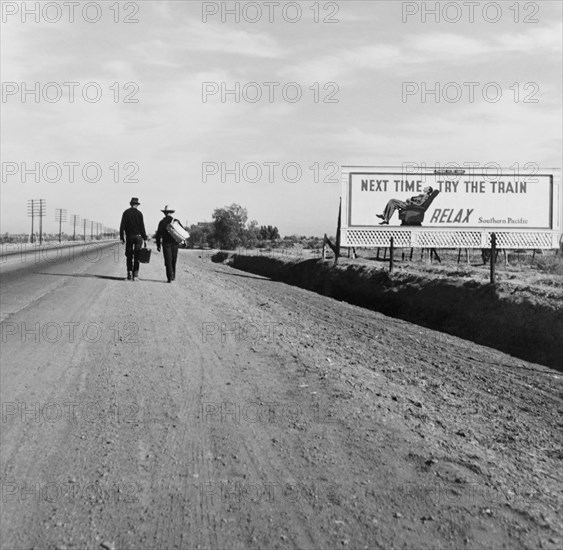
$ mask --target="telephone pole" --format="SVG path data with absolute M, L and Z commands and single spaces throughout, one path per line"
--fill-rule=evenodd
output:
M 76 226 L 79 221 L 80 217 L 81 216 L 74 214 L 76 215 L 72 215 L 73 231 L 73 241 L 77 240 L 76 239 Z
M 42 222 L 43 218 L 46 214 L 46 200 L 44 199 L 40 199 L 39 202 L 39 216 L 40 230 L 39 234 L 40 242 L 40 246 L 42 243 L 43 238 L 42 231 Z
M 41 245 L 43 239 L 42 232 L 42 220 L 46 213 L 46 199 L 33 199 L 28 201 L 28 216 L 32 218 L 31 233 L 31 237 L 30 241 L 35 243 L 34 230 L 34 220 L 35 216 L 39 216 L 39 240 Z
M 65 209 L 55 209 L 55 221 L 59 221 L 59 243 L 61 243 L 62 237 L 62 222 L 66 222 L 67 220 L 67 210 Z
M 35 206 L 35 200 L 28 200 L 28 217 L 31 217 L 31 227 L 30 242 L 33 243 L 34 241 L 34 228 Z

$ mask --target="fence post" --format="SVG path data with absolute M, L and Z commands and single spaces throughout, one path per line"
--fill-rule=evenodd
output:
M 490 283 L 493 284 L 495 283 L 495 266 L 496 244 L 496 234 L 493 232 L 491 235 L 491 239 L 490 262 Z
M 394 239 L 392 236 L 390 239 L 390 250 L 389 269 L 390 273 L 393 272 L 394 264 Z

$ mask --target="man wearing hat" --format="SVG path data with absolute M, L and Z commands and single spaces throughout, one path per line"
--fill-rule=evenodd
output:
M 161 210 L 165 216 L 159 223 L 155 238 L 156 240 L 157 251 L 160 252 L 162 243 L 163 254 L 168 284 L 175 280 L 175 276 L 176 266 L 179 244 L 167 230 L 167 226 L 175 220 L 170 214 L 174 213 L 176 211 L 167 205 Z
M 127 267 L 127 280 L 134 280 L 138 278 L 139 268 L 139 252 L 143 243 L 147 238 L 142 214 L 137 208 L 140 203 L 137 197 L 133 197 L 130 202 L 130 208 L 123 212 L 120 228 L 120 241 L 126 245 L 125 252 Z

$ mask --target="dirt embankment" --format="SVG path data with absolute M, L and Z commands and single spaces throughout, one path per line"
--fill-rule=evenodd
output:
M 563 309 L 557 300 L 549 300 L 533 289 L 506 283 L 492 285 L 470 280 L 435 278 L 427 275 L 399 272 L 391 274 L 386 270 L 362 265 L 345 265 L 337 266 L 315 259 L 296 261 L 274 258 L 218 253 L 214 261 L 226 261 L 233 267 L 301 287 L 333 298 L 379 311 L 384 314 L 435 329 L 495 348 L 526 360 L 563 370 Z

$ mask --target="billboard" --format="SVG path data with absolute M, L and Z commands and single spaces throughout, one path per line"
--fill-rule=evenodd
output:
M 559 199 L 554 207 L 554 181 L 553 172 L 540 170 L 536 173 L 515 173 L 513 169 L 499 170 L 494 174 L 484 169 L 436 170 L 430 169 L 413 172 L 399 168 L 352 167 L 343 174 L 343 193 L 347 207 L 345 212 L 346 227 L 401 227 L 412 228 L 421 227 L 446 229 L 531 230 L 554 230 L 554 213 L 559 209 Z

